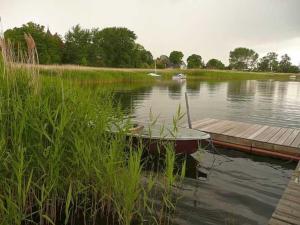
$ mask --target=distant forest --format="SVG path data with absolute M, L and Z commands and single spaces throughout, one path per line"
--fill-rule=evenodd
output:
M 193 54 L 187 57 L 187 64 L 183 60 L 184 54 L 180 51 L 172 51 L 169 56 L 163 55 L 154 60 L 153 56 L 150 51 L 146 50 L 142 45 L 136 42 L 137 38 L 136 34 L 132 31 L 124 27 L 112 27 L 101 29 L 96 28 L 90 29 L 85 29 L 78 25 L 74 26 L 66 33 L 64 37 L 56 33 L 52 33 L 42 25 L 37 24 L 32 22 L 28 22 L 20 27 L 6 30 L 4 34 L 5 38 L 12 43 L 16 52 L 21 50 L 26 52 L 27 46 L 23 35 L 30 34 L 35 41 L 38 52 L 39 60 L 39 64 L 71 64 L 101 67 L 136 68 L 153 68 L 155 60 L 157 68 L 196 68 L 219 69 L 227 69 L 247 71 L 280 72 L 299 73 L 300 71 L 298 66 L 292 65 L 290 57 L 286 54 L 279 57 L 277 53 L 271 52 L 260 58 L 258 54 L 252 49 L 241 47 L 237 48 L 229 52 L 229 65 L 225 66 L 219 59 L 210 59 L 205 63 L 200 54 Z

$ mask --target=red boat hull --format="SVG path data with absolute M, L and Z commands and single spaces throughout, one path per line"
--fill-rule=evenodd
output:
M 175 141 L 169 140 L 161 140 L 155 139 L 137 138 L 139 139 L 135 138 L 134 142 L 136 143 L 140 141 L 146 150 L 147 150 L 151 153 L 164 152 L 167 146 L 172 146 L 176 153 L 177 154 L 191 154 L 197 151 L 198 150 L 200 141 L 196 140 L 173 140 Z

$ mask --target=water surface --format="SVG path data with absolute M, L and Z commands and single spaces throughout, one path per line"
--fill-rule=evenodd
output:
M 150 108 L 155 115 L 159 115 L 160 120 L 170 122 L 180 103 L 185 111 L 185 100 L 184 93 L 188 92 L 190 107 L 190 113 L 193 121 L 209 117 L 219 119 L 225 119 L 284 127 L 293 127 L 300 128 L 300 82 L 290 81 L 279 81 L 269 80 L 265 81 L 247 80 L 246 81 L 206 82 L 200 81 L 174 82 L 145 86 L 127 91 L 119 91 L 119 95 L 127 107 L 133 109 L 133 112 L 136 117 L 143 120 L 149 118 L 149 114 Z
M 224 119 L 291 128 L 300 128 L 300 83 L 293 81 L 281 81 L 267 80 L 263 81 L 249 80 L 242 81 L 193 81 L 160 83 L 153 85 L 140 85 L 127 88 L 114 86 L 117 98 L 121 100 L 124 108 L 140 120 L 148 120 L 150 109 L 154 115 L 158 115 L 161 122 L 170 122 L 180 103 L 185 112 L 185 100 L 184 93 L 188 92 L 191 116 L 193 121 L 209 117 L 209 118 Z M 216 225 L 223 224 L 267 224 L 290 178 L 292 172 L 296 164 L 289 162 L 251 155 L 228 149 L 220 150 L 216 153 L 206 152 L 203 157 L 202 162 L 210 171 L 207 181 L 187 179 L 184 186 L 183 197 L 178 205 L 177 220 L 179 224 L 212 224 Z

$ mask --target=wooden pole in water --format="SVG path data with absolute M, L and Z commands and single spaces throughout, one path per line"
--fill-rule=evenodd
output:
M 187 92 L 185 92 L 185 96 L 186 106 L 187 115 L 188 121 L 188 125 L 191 130 L 192 127 L 190 115 L 189 108 L 188 97 Z

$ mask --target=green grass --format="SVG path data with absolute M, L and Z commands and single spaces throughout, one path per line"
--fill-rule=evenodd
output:
M 201 69 L 181 70 L 177 70 L 173 69 L 175 70 L 163 70 L 159 71 L 164 77 L 164 79 L 171 79 L 174 74 L 178 73 L 182 73 L 186 74 L 188 79 L 191 80 L 212 80 L 216 81 L 220 80 L 264 80 L 269 79 L 284 80 L 288 80 L 291 74 L 275 73 L 252 72 L 246 72 L 227 70 L 209 70 Z
M 79 82 L 92 83 L 120 83 L 124 82 L 128 83 L 147 82 L 155 82 L 155 78 L 147 75 L 147 73 L 138 71 L 124 71 L 102 70 L 65 70 L 53 69 L 55 70 L 49 69 L 41 69 L 40 71 L 41 75 L 48 76 L 58 76 L 64 79 L 70 80 L 71 79 Z
M 96 224 L 100 216 L 115 224 L 132 224 L 134 220 L 141 224 L 145 217 L 150 218 L 149 224 L 165 224 L 165 220 L 160 220 L 156 214 L 152 199 L 148 195 L 153 191 L 154 183 L 159 182 L 156 173 L 151 172 L 147 184 L 143 182 L 143 164 L 141 158 L 142 147 L 133 147 L 126 141 L 124 131 L 117 135 L 113 135 L 106 130 L 112 120 L 121 120 L 124 114 L 118 105 L 112 101 L 112 94 L 106 90 L 94 89 L 88 89 L 67 81 L 74 72 L 68 72 L 61 77 L 40 76 L 36 67 L 26 68 L 17 68 L 5 64 L 0 59 L 0 199 L 0 224 L 74 224 L 79 219 L 85 224 Z M 159 197 L 161 205 L 169 209 L 171 202 L 169 195 L 171 185 L 177 176 L 172 174 L 174 163 L 174 156 L 169 154 L 166 160 L 167 167 L 165 174 L 167 182 L 161 184 L 168 191 L 160 193 Z M 107 79 L 123 79 L 124 74 L 106 73 Z M 167 218 L 169 211 L 165 210 L 162 215 Z M 88 76 L 98 76 L 91 72 Z M 77 76 L 86 76 L 84 72 Z
M 151 83 L 164 81 L 171 80 L 173 75 L 177 73 L 183 73 L 187 75 L 188 79 L 193 80 L 263 80 L 270 79 L 283 80 L 288 80 L 291 74 L 275 73 L 253 72 L 247 72 L 227 70 L 216 70 L 194 69 L 183 70 L 177 69 L 163 69 L 157 70 L 158 74 L 162 75 L 162 79 L 156 79 L 150 76 L 147 76 L 147 73 L 153 72 L 153 69 L 125 69 L 103 68 L 82 67 L 68 66 L 41 66 L 40 71 L 42 75 L 51 76 L 59 76 L 66 79 L 71 79 L 76 80 L 81 82 L 92 83 L 122 83 L 136 83 L 141 82 L 147 83 L 151 82 Z

